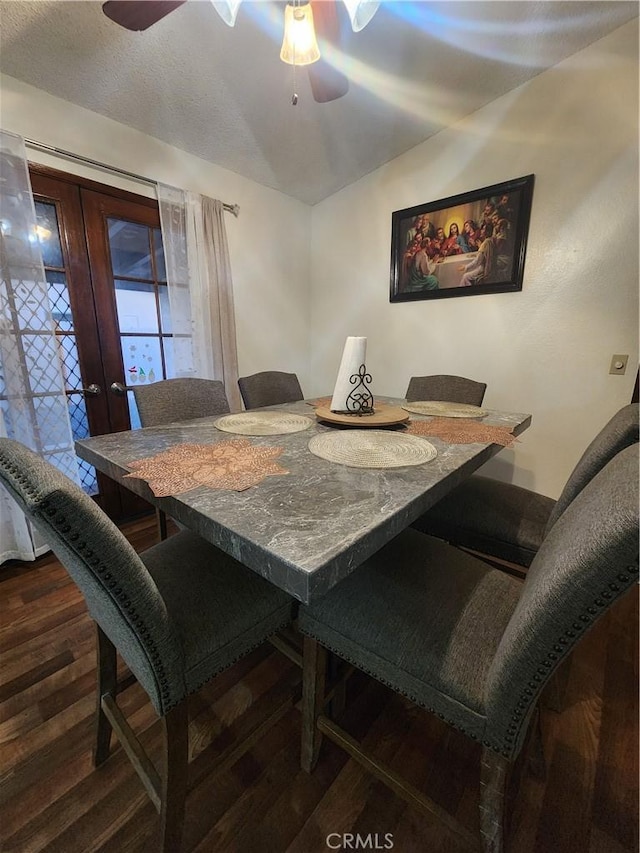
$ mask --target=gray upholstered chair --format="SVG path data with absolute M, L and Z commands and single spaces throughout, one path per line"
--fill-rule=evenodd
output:
M 405 396 L 406 401 L 430 400 L 454 402 L 480 406 L 483 400 L 487 385 L 467 378 L 453 375 L 435 375 L 429 376 L 411 377 Z
M 132 388 L 142 427 L 161 425 L 168 423 L 229 413 L 230 409 L 223 383 L 217 380 L 194 378 L 178 378 L 165 380 L 146 385 L 138 385 Z
M 303 393 L 296 374 L 276 371 L 266 371 L 239 378 L 238 384 L 246 410 L 298 401 L 304 399 Z
M 198 418 L 227 414 L 230 409 L 222 381 L 197 378 L 175 378 L 161 381 L 147 385 L 134 386 L 133 391 L 142 427 L 149 427 Z M 167 538 L 167 523 L 165 513 L 157 508 L 156 513 L 159 537 L 161 541 Z
M 161 843 L 154 849 L 172 853 L 179 851 L 183 822 L 188 769 L 188 726 L 187 697 L 292 620 L 294 601 L 283 592 L 193 533 L 184 531 L 138 555 L 119 530 L 83 491 L 48 463 L 16 441 L 0 437 L 0 481 L 33 522 L 81 590 L 97 629 L 98 661 L 98 704 L 94 762 L 97 767 L 107 761 L 112 728 L 119 738 L 161 816 Z M 117 704 L 116 649 L 148 695 L 163 725 L 163 769 L 160 773 L 153 766 Z M 239 749 L 237 758 L 253 743 L 249 734 Z M 219 761 L 228 760 L 234 746 Z
M 389 769 L 369 763 L 360 745 L 323 712 L 326 697 L 324 660 L 328 649 L 430 711 L 483 745 L 480 802 L 483 849 L 497 853 L 502 850 L 502 822 L 507 773 L 522 747 L 539 695 L 552 673 L 579 639 L 638 578 L 638 453 L 635 445 L 619 453 L 588 483 L 550 530 L 532 563 L 525 584 L 460 550 L 410 528 L 401 534 L 316 603 L 300 608 L 298 627 L 306 635 L 304 653 L 302 766 L 309 771 L 314 767 L 324 733 L 386 782 L 396 781 L 395 792 L 435 813 L 472 845 L 472 834 Z
M 546 534 L 590 479 L 616 454 L 639 439 L 639 404 L 630 404 L 618 411 L 590 444 L 575 467 L 557 501 L 524 488 L 474 474 L 415 522 L 413 526 L 424 532 L 495 559 L 525 567 L 530 565 Z

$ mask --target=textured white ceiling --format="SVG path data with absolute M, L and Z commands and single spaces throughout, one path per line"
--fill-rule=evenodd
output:
M 637 2 L 519 1 L 385 2 L 365 30 L 351 34 L 342 2 L 338 2 L 346 44 L 330 58 L 350 77 L 350 92 L 338 101 L 319 105 L 313 101 L 305 69 L 297 69 L 298 106 L 292 106 L 293 69 L 279 61 L 283 3 L 243 0 L 235 27 L 228 29 L 207 0 L 191 0 L 145 32 L 133 34 L 110 21 L 102 14 L 101 3 L 58 0 L 1 0 L 0 69 L 11 76 L 146 133 L 214 163 L 311 204 L 316 203 L 638 15 Z

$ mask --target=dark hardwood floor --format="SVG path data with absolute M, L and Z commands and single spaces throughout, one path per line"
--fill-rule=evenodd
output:
M 94 630 L 79 593 L 55 558 L 47 556 L 34 563 L 0 568 L 0 850 L 11 852 L 130 853 L 155 850 L 156 813 L 117 741 L 113 739 L 111 759 L 99 770 L 92 768 L 91 757 L 94 705 Z M 638 850 L 638 592 L 634 588 L 585 639 L 568 664 L 563 711 L 541 711 L 547 768 L 544 780 L 525 762 L 513 801 L 508 850 L 514 853 L 625 853 Z M 437 821 L 405 805 L 332 744 L 325 742 L 317 770 L 310 777 L 298 768 L 299 711 L 293 709 L 229 771 L 212 780 L 206 776 L 189 794 L 183 851 L 253 853 L 325 853 L 332 849 L 357 849 L 354 837 L 339 845 L 341 834 L 360 834 L 360 849 L 391 849 L 405 853 L 462 853 L 467 849 Z M 462 736 L 360 673 L 350 680 L 345 727 L 375 750 L 376 754 L 473 829 L 477 829 L 478 748 Z M 263 647 L 220 677 L 191 701 L 190 741 L 195 768 L 205 771 L 212 757 L 274 704 L 296 667 L 270 647 Z M 144 692 L 135 684 L 122 693 L 121 705 L 150 752 L 159 744 L 159 725 Z M 154 543 L 155 517 L 127 525 L 124 532 L 139 550 Z

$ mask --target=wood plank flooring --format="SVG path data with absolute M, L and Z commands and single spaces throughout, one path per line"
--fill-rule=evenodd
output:
M 34 563 L 0 567 L 0 849 L 9 853 L 141 853 L 155 850 L 156 815 L 120 746 L 113 740 L 111 759 L 98 771 L 91 764 L 95 673 L 94 631 L 80 595 L 55 557 L 47 556 Z M 206 774 L 211 761 L 235 736 L 265 714 L 294 672 L 294 665 L 271 647 L 263 647 L 222 675 L 191 701 L 190 739 L 194 770 L 205 775 L 188 796 L 183 853 L 325 853 L 332 849 L 362 849 L 368 835 L 368 849 L 382 849 L 390 841 L 399 853 L 462 853 L 466 849 L 438 822 L 405 805 L 332 744 L 325 742 L 317 770 L 310 776 L 298 769 L 299 711 L 293 708 L 260 743 L 213 783 Z M 547 766 L 546 779 L 539 778 L 528 764 L 522 767 L 520 786 L 513 794 L 508 850 L 514 853 L 627 853 L 638 850 L 638 591 L 634 588 L 585 639 L 568 664 L 563 711 L 541 711 Z M 478 747 L 453 730 L 360 673 L 350 680 L 344 726 L 383 759 L 475 831 L 477 824 Z M 159 747 L 159 725 L 144 692 L 136 683 L 123 693 L 120 704 L 151 754 Z M 124 526 L 125 533 L 138 550 L 154 543 L 155 517 Z

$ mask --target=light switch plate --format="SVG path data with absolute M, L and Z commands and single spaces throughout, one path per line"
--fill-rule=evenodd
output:
M 628 355 L 623 355 L 615 354 L 612 356 L 609 373 L 616 375 L 624 375 L 627 365 L 628 359 Z

